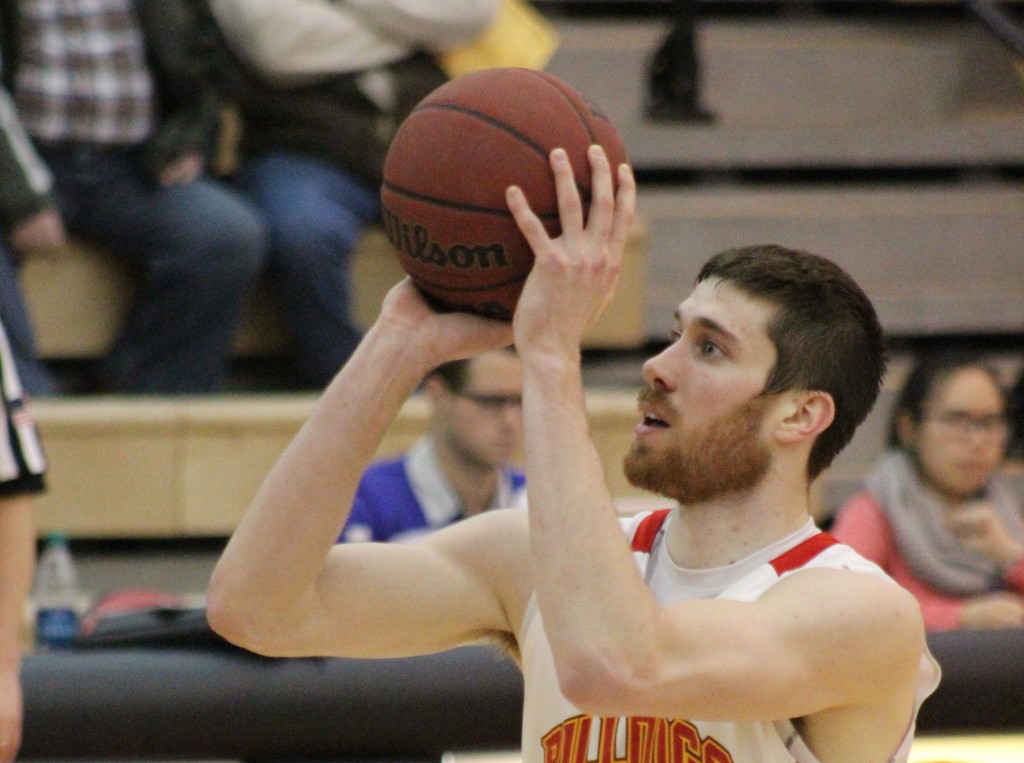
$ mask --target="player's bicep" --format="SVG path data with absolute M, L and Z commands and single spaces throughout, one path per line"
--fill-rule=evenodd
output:
M 924 638 L 915 602 L 898 587 L 866 574 L 833 570 L 807 570 L 782 581 L 756 601 L 690 600 L 664 606 L 652 627 L 642 629 L 645 666 L 628 671 L 630 680 L 612 690 L 598 709 L 601 714 L 630 714 L 715 720 L 758 720 L 800 717 L 830 709 L 899 702 L 896 695 L 912 683 Z
M 405 656 L 442 650 L 478 639 L 512 632 L 529 591 L 524 588 L 528 558 L 528 532 L 522 511 L 493 512 L 457 524 L 410 543 L 386 543 L 343 544 L 332 548 L 315 596 L 320 612 L 311 613 L 307 640 L 329 654 L 363 657 Z
M 731 711 L 747 718 L 799 717 L 828 709 L 883 704 L 913 681 L 922 647 L 923 632 L 916 604 L 902 590 L 888 582 L 863 573 L 833 570 L 807 570 L 789 577 L 752 604 L 733 603 L 736 608 L 750 608 L 749 618 L 739 614 L 735 625 L 743 627 L 732 639 L 722 633 L 721 649 L 730 650 L 718 664 L 733 668 L 709 680 L 722 704 L 708 710 L 723 717 Z

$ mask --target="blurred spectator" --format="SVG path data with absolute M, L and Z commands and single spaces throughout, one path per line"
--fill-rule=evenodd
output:
M 671 27 L 648 62 L 646 89 L 647 100 L 645 108 L 647 118 L 654 121 L 697 122 L 711 122 L 715 116 L 702 107 L 700 101 L 700 64 L 696 36 L 696 25 L 697 5 L 696 0 L 672 0 Z
M 265 229 L 256 211 L 236 193 L 205 176 L 206 158 L 213 147 L 221 109 L 210 71 L 215 65 L 212 22 L 200 3 L 183 0 L 66 0 L 22 0 L 6 4 L 1 37 L 4 85 L 14 97 L 21 122 L 10 107 L 0 110 L 0 217 L 14 254 L 64 246 L 64 231 L 108 248 L 138 271 L 136 296 L 126 321 L 102 369 L 101 384 L 110 391 L 148 393 L 196 393 L 216 391 L 222 386 L 242 300 L 262 266 L 266 248 Z M 14 331 L 20 352 L 29 353 L 28 336 L 19 324 Z M 8 283 L 3 286 L 5 296 L 16 287 Z M 52 186 L 39 158 L 53 176 Z
M 350 266 L 352 253 L 364 229 L 379 219 L 379 188 L 386 149 L 398 125 L 419 100 L 446 80 L 430 53 L 473 39 L 487 28 L 497 9 L 497 0 L 461 0 L 443 3 L 396 0 L 211 0 L 211 8 L 236 61 L 225 82 L 229 95 L 238 105 L 243 120 L 238 180 L 259 206 L 271 230 L 270 282 L 286 326 L 292 336 L 303 386 L 323 388 L 348 358 L 361 336 L 351 314 Z
M 1008 407 L 1010 418 L 1010 433 L 1008 451 L 1009 458 L 1019 461 L 1024 461 L 1024 366 L 1022 366 L 1017 379 L 1008 393 Z
M 5 415 L 4 435 L 0 440 L 0 763 L 9 763 L 15 759 L 21 743 L 23 712 L 23 703 L 20 676 L 20 660 L 24 647 L 23 630 L 25 606 L 34 575 L 36 536 L 31 496 L 43 490 L 46 464 L 32 417 L 23 393 L 4 330 L 0 323 L 0 393 Z
M 433 409 L 431 432 L 400 457 L 370 465 L 360 482 L 350 518 L 339 540 L 346 541 L 385 541 L 406 540 L 418 534 L 443 527 L 458 520 L 497 507 L 525 507 L 525 476 L 508 463 L 522 444 L 522 371 L 519 358 L 512 350 L 494 350 L 467 360 L 456 361 L 439 366 L 426 378 L 423 390 Z
M 940 354 L 923 359 L 909 376 L 894 408 L 886 453 L 867 479 L 865 491 L 852 498 L 838 513 L 832 533 L 875 562 L 918 598 L 929 630 L 1024 626 L 1024 523 L 1020 496 L 1013 495 L 998 472 L 1004 461 L 1008 432 L 1005 400 L 997 375 L 974 356 Z

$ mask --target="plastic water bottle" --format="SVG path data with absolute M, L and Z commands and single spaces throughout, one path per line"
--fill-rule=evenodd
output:
M 67 536 L 62 533 L 49 534 L 38 562 L 33 595 L 36 606 L 36 644 L 39 649 L 48 650 L 69 648 L 78 630 L 77 602 L 79 595 L 78 577 L 70 551 Z

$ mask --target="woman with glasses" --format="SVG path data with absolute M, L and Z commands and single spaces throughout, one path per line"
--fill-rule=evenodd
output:
M 928 630 L 1024 626 L 1024 521 L 1021 498 L 1011 492 L 999 473 L 1005 458 L 1009 430 L 1005 396 L 995 372 L 976 356 L 944 353 L 923 358 L 909 375 L 895 405 L 885 454 L 866 480 L 865 489 L 840 509 L 831 532 L 838 538 L 880 565 L 919 600 Z

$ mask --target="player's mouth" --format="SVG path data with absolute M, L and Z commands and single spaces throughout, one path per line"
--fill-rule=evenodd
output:
M 664 420 L 650 413 L 644 413 L 642 419 L 642 425 L 644 426 L 656 428 L 668 428 L 669 424 Z
M 645 385 L 639 390 L 637 400 L 641 420 L 634 430 L 637 435 L 643 435 L 670 428 L 672 419 L 665 392 L 661 387 Z M 662 408 L 667 410 L 663 413 Z
M 642 436 L 651 434 L 657 431 L 668 429 L 671 425 L 666 419 L 661 417 L 654 409 L 648 406 L 642 405 L 640 406 L 641 421 L 635 426 L 634 433 L 638 436 Z

